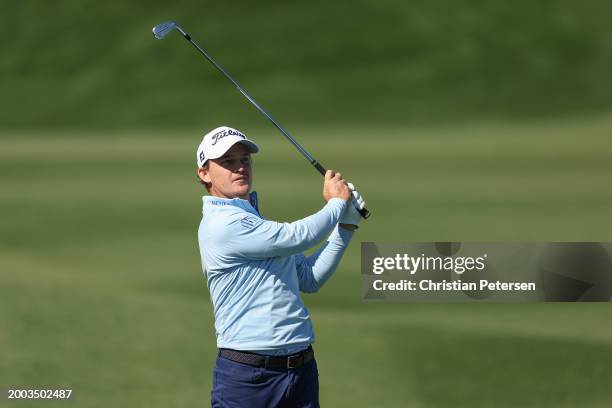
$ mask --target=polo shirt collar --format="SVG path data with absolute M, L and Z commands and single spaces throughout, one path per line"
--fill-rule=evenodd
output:
M 222 208 L 226 206 L 232 206 L 240 208 L 252 213 L 258 215 L 257 210 L 253 207 L 249 201 L 240 198 L 236 198 L 230 199 L 213 196 L 203 196 L 203 209 Z

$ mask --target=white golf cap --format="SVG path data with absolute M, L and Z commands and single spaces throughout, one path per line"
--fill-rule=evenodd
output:
M 258 146 L 252 141 L 247 139 L 243 133 L 235 129 L 225 126 L 221 126 L 211 131 L 205 135 L 196 152 L 196 162 L 198 167 L 203 167 L 207 160 L 219 158 L 225 154 L 231 147 L 237 143 L 242 143 L 248 148 L 251 153 L 255 153 L 259 151 Z

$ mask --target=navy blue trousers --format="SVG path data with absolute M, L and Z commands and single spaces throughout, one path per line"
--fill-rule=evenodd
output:
M 211 395 L 213 408 L 232 408 L 236 407 L 255 408 L 285 407 L 298 408 L 319 408 L 319 394 L 318 371 L 315 359 L 300 367 L 289 369 L 275 369 L 254 367 L 223 358 L 217 357 L 216 364 L 213 374 L 213 383 Z

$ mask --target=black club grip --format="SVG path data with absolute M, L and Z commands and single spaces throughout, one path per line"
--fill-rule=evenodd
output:
M 320 163 L 315 160 L 311 163 L 320 174 L 324 176 L 326 172 L 326 170 Z M 364 219 L 365 219 L 369 218 L 371 214 L 369 210 L 365 208 L 359 210 L 358 211 Z
M 370 217 L 370 215 L 371 215 L 369 210 L 365 208 L 359 210 L 358 211 L 364 219 L 366 219 Z

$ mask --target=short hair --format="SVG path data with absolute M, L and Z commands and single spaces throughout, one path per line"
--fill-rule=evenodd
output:
M 210 194 L 210 190 L 212 186 L 212 183 L 206 182 L 201 179 L 199 175 L 199 170 L 197 175 L 196 173 L 196 176 L 200 184 L 204 185 L 208 193 L 209 192 Z M 209 163 L 208 161 L 200 168 L 208 168 Z

